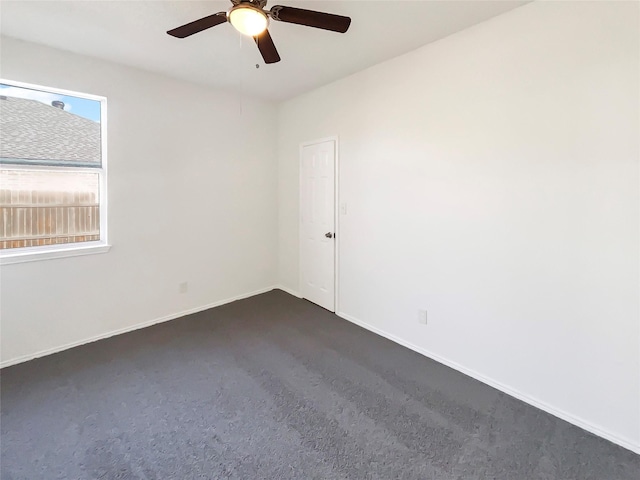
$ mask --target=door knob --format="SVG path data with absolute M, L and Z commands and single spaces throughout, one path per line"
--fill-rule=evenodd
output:
M 329 238 L 333 238 L 333 234 L 331 232 L 327 232 L 325 235 L 325 237 Z

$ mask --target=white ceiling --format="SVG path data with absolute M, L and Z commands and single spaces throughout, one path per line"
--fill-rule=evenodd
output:
M 28 1 L 1 0 L 0 5 L 0 34 L 104 59 L 195 82 L 276 101 L 287 99 L 424 45 L 522 5 L 527 1 L 503 0 L 376 1 L 362 0 L 271 0 L 267 7 L 280 4 L 345 15 L 352 18 L 351 29 L 345 34 L 271 21 L 270 31 L 282 59 L 280 63 L 265 65 L 252 39 L 243 37 L 227 23 L 184 39 L 176 39 L 164 33 L 169 29 L 228 8 L 232 4 L 227 0 L 195 1 L 180 0 L 174 1 Z

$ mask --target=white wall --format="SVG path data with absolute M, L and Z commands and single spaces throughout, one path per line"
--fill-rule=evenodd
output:
M 276 184 L 276 106 L 243 97 L 241 112 L 239 96 L 8 38 L 2 38 L 0 62 L 2 78 L 106 96 L 108 100 L 109 238 L 113 248 L 105 254 L 2 266 L 0 271 L 1 293 L 2 363 L 137 325 L 273 286 L 276 274 Z M 189 282 L 189 292 L 178 294 L 178 282 Z
M 279 113 L 279 279 L 284 286 L 298 291 L 298 143 L 337 134 L 340 138 L 340 201 L 347 203 L 348 213 L 339 217 L 340 287 L 340 314 L 403 342 L 640 452 L 639 186 L 639 71 L 638 2 L 535 2 L 283 104 Z M 419 325 L 416 314 L 421 307 L 429 310 L 429 326 Z

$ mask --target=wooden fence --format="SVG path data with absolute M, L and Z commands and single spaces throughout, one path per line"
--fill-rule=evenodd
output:
M 85 192 L 29 191 L 0 189 L 0 249 L 94 241 L 100 239 L 100 231 L 99 204 L 95 193 Z

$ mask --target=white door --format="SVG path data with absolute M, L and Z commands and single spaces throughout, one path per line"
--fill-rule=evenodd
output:
M 305 146 L 301 149 L 300 235 L 300 270 L 301 296 L 331 311 L 335 311 L 334 295 L 335 273 L 335 140 L 331 140 Z

